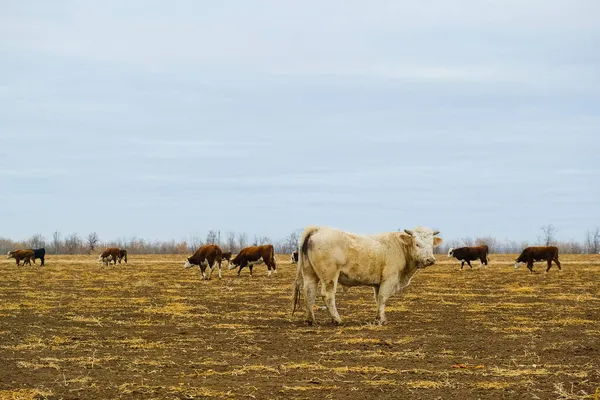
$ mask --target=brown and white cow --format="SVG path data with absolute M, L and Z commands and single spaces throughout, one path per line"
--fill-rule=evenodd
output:
M 383 233 L 376 235 L 358 235 L 327 227 L 308 227 L 303 231 L 300 248 L 300 254 L 293 294 L 293 314 L 300 300 L 302 287 L 305 297 L 306 321 L 310 326 L 314 323 L 315 317 L 313 308 L 318 284 L 321 283 L 321 293 L 334 324 L 342 323 L 335 302 L 336 287 L 339 283 L 345 286 L 373 286 L 378 311 L 376 321 L 381 324 L 386 322 L 385 305 L 390 296 L 408 285 L 417 271 L 435 263 L 433 249 L 442 243 L 442 239 L 435 236 L 440 232 L 424 227 L 418 227 L 411 231 Z
M 119 250 L 119 254 L 118 261 L 120 265 L 121 261 L 124 261 L 125 264 L 127 264 L 127 250 L 121 249 Z
M 184 268 L 189 268 L 195 265 L 199 265 L 203 279 L 210 280 L 211 278 L 213 270 L 216 264 L 218 267 L 219 280 L 222 278 L 221 266 L 222 260 L 222 251 L 218 245 L 210 244 L 201 246 L 192 256 L 187 259 L 184 265 Z M 209 270 L 207 274 L 205 273 L 207 266 Z
M 108 266 L 109 265 L 111 261 L 113 261 L 115 265 L 116 265 L 120 255 L 120 249 L 118 248 L 106 248 L 101 254 L 98 259 L 98 262 L 102 262 L 104 266 Z
M 268 275 L 270 278 L 273 269 L 276 274 L 277 272 L 276 264 L 274 254 L 274 249 L 272 245 L 268 244 L 267 245 L 255 246 L 250 246 L 242 249 L 230 263 L 228 267 L 231 270 L 237 268 L 239 268 L 237 275 L 239 276 L 241 271 L 244 267 L 248 267 L 250 271 L 250 276 L 252 276 L 253 266 L 262 263 L 266 264 L 268 269 Z
M 460 270 L 462 270 L 466 262 L 472 270 L 472 266 L 470 261 L 480 260 L 481 264 L 487 267 L 488 263 L 488 256 L 489 250 L 487 245 L 480 245 L 482 246 L 467 247 L 455 248 L 457 249 L 450 248 L 448 252 L 448 257 L 454 257 L 461 262 L 461 266 Z
M 20 261 L 23 260 L 24 261 L 23 265 L 31 265 L 31 259 L 35 259 L 35 254 L 34 250 L 30 249 L 26 249 L 28 250 L 20 250 L 10 251 L 7 253 L 8 259 L 13 258 L 16 260 L 16 265 L 18 266 L 20 265 Z
M 516 270 L 521 264 L 526 263 L 529 270 L 533 274 L 533 265 L 535 261 L 546 261 L 547 265 L 546 274 L 550 269 L 554 260 L 559 270 L 562 270 L 560 262 L 558 258 L 558 248 L 553 246 L 544 246 L 542 247 L 528 247 L 524 249 L 516 261 L 514 266 Z

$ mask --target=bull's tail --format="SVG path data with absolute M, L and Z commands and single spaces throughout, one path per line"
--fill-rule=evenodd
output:
M 299 254 L 298 261 L 296 278 L 293 285 L 293 296 L 292 317 L 300 303 L 302 293 L 303 279 L 303 275 L 302 270 L 304 263 L 310 264 L 309 257 L 308 259 L 309 242 L 310 237 L 317 231 L 317 227 L 312 226 L 305 229 L 302 236 L 299 248 Z

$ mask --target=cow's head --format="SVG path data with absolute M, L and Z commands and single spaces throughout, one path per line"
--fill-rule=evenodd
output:
M 229 261 L 228 266 L 228 270 L 232 270 L 238 268 L 239 266 L 236 262 L 234 258 L 233 260 Z
M 454 249 L 451 247 L 448 252 L 448 257 L 453 257 L 454 253 Z
M 191 257 L 189 257 L 186 261 L 184 265 L 184 268 L 189 268 L 193 266 L 194 264 L 191 263 Z
M 98 259 L 98 262 L 102 262 L 103 260 L 103 258 L 101 254 Z
M 439 234 L 439 231 L 434 231 L 429 228 L 423 227 L 418 227 L 413 230 L 409 230 L 405 229 L 404 232 L 412 238 L 413 246 L 413 256 L 416 262 L 425 266 L 430 266 L 434 264 L 436 260 L 434 256 L 433 249 L 442 243 L 443 239 L 435 236 Z
M 9 258 L 13 257 L 13 254 L 12 253 L 14 252 L 8 251 L 7 256 L 7 258 L 11 259 Z

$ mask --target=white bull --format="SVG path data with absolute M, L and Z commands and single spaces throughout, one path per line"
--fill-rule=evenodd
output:
M 309 227 L 304 230 L 301 241 L 297 273 L 294 289 L 292 316 L 299 302 L 302 286 L 304 291 L 306 311 L 306 322 L 311 326 L 315 320 L 314 306 L 318 283 L 321 282 L 321 293 L 334 323 L 338 324 L 342 322 L 335 305 L 335 294 L 338 283 L 347 286 L 373 286 L 377 310 L 377 321 L 380 325 L 386 322 L 385 305 L 390 296 L 399 290 L 409 285 L 411 279 L 418 270 L 435 264 L 433 249 L 442 243 L 442 239 L 434 236 L 440 232 L 424 227 L 418 227 L 411 231 L 385 233 L 376 235 L 358 235 L 327 227 Z

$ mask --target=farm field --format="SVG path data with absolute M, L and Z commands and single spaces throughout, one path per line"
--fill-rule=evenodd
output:
M 129 264 L 103 268 L 95 256 L 47 256 L 46 266 L 16 267 L 13 260 L 0 259 L 0 399 L 200 399 L 204 398 L 261 399 L 369 399 L 373 398 L 478 399 L 598 399 L 600 395 L 600 255 L 561 255 L 562 273 L 555 266 L 545 275 L 545 263 L 536 263 L 534 275 L 524 265 L 516 272 L 512 265 L 515 256 L 491 255 L 490 267 L 459 270 L 459 262 L 438 254 L 438 263 L 416 275 L 409 287 L 389 300 L 387 309 L 388 325 L 374 326 L 375 306 L 370 288 L 352 288 L 347 292 L 338 291 L 337 302 L 344 325 L 332 326 L 319 298 L 316 327 L 305 327 L 301 311 L 290 320 L 291 288 L 296 268 L 286 255 L 277 255 L 279 274 L 268 279 L 265 265 L 254 267 L 254 277 L 225 270 L 221 281 L 215 272 L 212 281 L 200 281 L 198 268 L 182 269 L 186 255 L 129 255 Z

